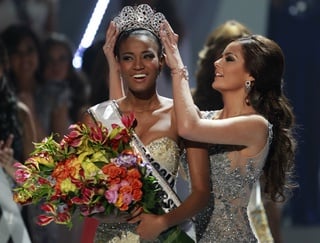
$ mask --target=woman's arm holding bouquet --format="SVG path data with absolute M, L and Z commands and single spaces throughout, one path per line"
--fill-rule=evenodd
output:
M 191 193 L 181 205 L 168 213 L 162 215 L 146 214 L 144 213 L 134 218 L 129 222 L 133 223 L 140 222 L 136 232 L 144 239 L 149 240 L 153 240 L 162 232 L 174 226 L 178 225 L 184 221 L 193 217 L 204 207 L 206 206 L 209 199 L 210 190 L 209 177 L 209 164 L 207 150 L 205 145 L 191 142 L 187 142 L 187 158 L 189 166 L 191 183 Z

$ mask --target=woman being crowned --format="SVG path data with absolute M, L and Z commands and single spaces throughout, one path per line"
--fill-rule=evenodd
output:
M 121 79 L 126 89 L 126 96 L 116 100 L 103 102 L 90 108 L 86 117 L 86 122 L 99 121 L 106 126 L 110 126 L 114 121 L 110 113 L 127 115 L 133 112 L 137 122 L 134 130 L 136 137 L 135 144 L 149 161 L 153 169 L 161 175 L 158 181 L 160 186 L 165 193 L 161 194 L 163 214 L 158 214 L 151 212 L 141 212 L 140 208 L 130 214 L 122 215 L 97 217 L 100 223 L 96 231 L 95 242 L 162 242 L 163 236 L 174 227 L 180 226 L 194 216 L 207 205 L 210 191 L 208 170 L 209 166 L 207 150 L 203 144 L 182 140 L 178 135 L 173 104 L 173 100 L 159 95 L 156 89 L 158 76 L 164 64 L 163 48 L 160 39 L 160 25 L 165 19 L 162 13 L 152 11 L 149 5 L 143 4 L 135 7 L 127 6 L 123 8 L 119 15 L 114 18 L 107 31 L 104 51 L 109 63 L 110 73 L 110 87 L 121 86 Z M 181 203 L 175 199 L 176 195 L 174 189 L 180 162 L 180 158 L 183 153 L 187 157 L 191 182 L 191 194 Z M 187 231 L 189 241 L 182 242 L 196 242 L 192 226 Z M 123 95 L 111 94 L 110 97 L 120 97 Z M 180 238 L 174 238 L 180 242 Z

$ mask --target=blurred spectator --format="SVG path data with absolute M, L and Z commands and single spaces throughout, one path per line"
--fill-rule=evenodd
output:
M 76 70 L 72 65 L 73 51 L 73 45 L 66 36 L 60 33 L 51 33 L 44 41 L 43 49 L 44 51 L 44 61 L 45 65 L 44 70 L 44 76 L 46 81 L 46 85 L 50 87 L 51 91 L 57 94 L 61 98 L 58 102 L 58 106 L 65 106 L 64 115 L 66 110 L 70 111 L 68 115 L 72 123 L 79 121 L 82 112 L 88 107 L 90 91 L 90 87 L 88 81 L 85 76 L 80 70 Z M 55 97 L 57 103 L 57 96 L 56 98 Z
M 13 87 L 19 100 L 25 103 L 29 109 L 34 120 L 37 133 L 37 137 L 35 142 L 42 140 L 46 136 L 55 131 L 45 130 L 51 127 L 44 122 L 48 120 L 51 125 L 59 119 L 59 114 L 54 114 L 58 116 L 53 118 L 52 114 L 41 113 L 44 102 L 42 94 L 45 88 L 41 65 L 42 63 L 42 55 L 40 43 L 37 35 L 27 25 L 11 25 L 0 34 L 8 51 L 9 59 L 9 70 L 8 74 L 10 82 L 12 81 Z M 45 227 L 38 226 L 36 223 L 36 218 L 42 211 L 39 206 L 33 205 L 28 205 L 23 208 L 26 215 L 25 218 L 28 223 L 28 227 L 33 243 L 52 242 L 57 242 L 59 237 L 58 228 L 64 227 L 53 224 L 51 224 Z M 50 119 L 46 116 L 50 114 Z
M 13 86 L 12 86 L 20 101 L 26 104 L 28 108 L 29 108 L 34 119 L 37 130 L 37 136 L 36 141 L 40 141 L 43 137 L 47 135 L 39 119 L 39 115 L 37 112 L 37 95 L 43 83 L 43 79 L 41 69 L 41 63 L 42 63 L 40 42 L 36 34 L 28 27 L 24 25 L 11 25 L 2 32 L 1 36 L 8 51 L 10 66 L 8 74 L 9 78 Z
M 212 88 L 212 84 L 214 80 L 215 72 L 215 68 L 213 64 L 221 55 L 225 47 L 233 40 L 239 37 L 250 34 L 250 30 L 245 26 L 239 22 L 232 20 L 227 21 L 219 26 L 209 34 L 203 48 L 199 53 L 198 58 L 198 68 L 196 74 L 196 87 L 193 94 L 194 102 L 198 106 L 200 110 L 217 110 L 222 108 L 223 104 L 221 96 L 219 92 Z
M 18 24 L 20 23 L 28 25 L 31 28 L 41 37 L 47 33 L 55 30 L 57 25 L 57 14 L 58 4 L 59 0 L 0 0 L 0 31 L 4 30 L 4 29 L 13 24 Z
M 89 101 L 90 105 L 94 105 L 101 102 L 109 99 L 109 84 L 108 79 L 109 67 L 106 59 L 103 52 L 103 46 L 106 40 L 102 39 L 104 40 L 99 40 L 95 42 L 88 48 L 84 51 L 82 63 L 82 70 L 86 75 L 88 79 L 90 85 L 91 93 Z
M 11 190 L 14 183 L 14 175 L 15 169 L 13 165 L 16 160 L 22 161 L 27 158 L 33 147 L 32 143 L 35 138 L 35 129 L 31 114 L 27 107 L 17 99 L 9 84 L 6 74 L 9 65 L 6 50 L 1 40 L 0 43 L 0 189 L 1 193 L 0 204 L 0 242 L 28 243 L 31 242 L 23 219 L 22 218 L 18 205 L 14 202 Z

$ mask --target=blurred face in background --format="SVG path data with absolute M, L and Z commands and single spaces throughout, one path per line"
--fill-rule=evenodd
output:
M 48 51 L 47 49 L 46 64 L 44 74 L 46 80 L 62 81 L 63 80 L 67 79 L 68 72 L 70 67 L 70 58 L 68 52 L 64 46 L 60 45 L 52 45 Z
M 39 65 L 39 56 L 38 51 L 34 42 L 30 37 L 26 37 L 19 43 L 15 50 L 11 55 L 10 58 L 10 62 L 11 68 L 14 73 L 15 76 L 19 79 L 31 78 L 34 77 Z

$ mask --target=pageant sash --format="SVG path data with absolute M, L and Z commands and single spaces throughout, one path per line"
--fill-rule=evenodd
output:
M 147 163 L 151 170 L 151 174 L 157 179 L 158 185 L 157 185 L 162 191 L 162 208 L 166 213 L 179 206 L 180 206 L 181 202 L 179 198 L 173 189 L 173 187 L 175 184 L 175 176 L 161 166 L 161 164 L 152 158 L 151 154 L 141 141 L 137 135 L 133 132 L 132 144 L 137 150 L 141 155 L 144 162 Z M 109 129 L 112 129 L 110 124 L 122 124 L 120 111 L 116 102 L 114 100 L 110 101 L 106 101 L 89 108 L 88 111 L 91 115 L 95 121 L 100 121 L 103 125 Z M 181 229 L 187 233 L 192 239 L 195 239 L 195 230 L 193 221 L 192 219 L 186 221 L 180 225 Z

